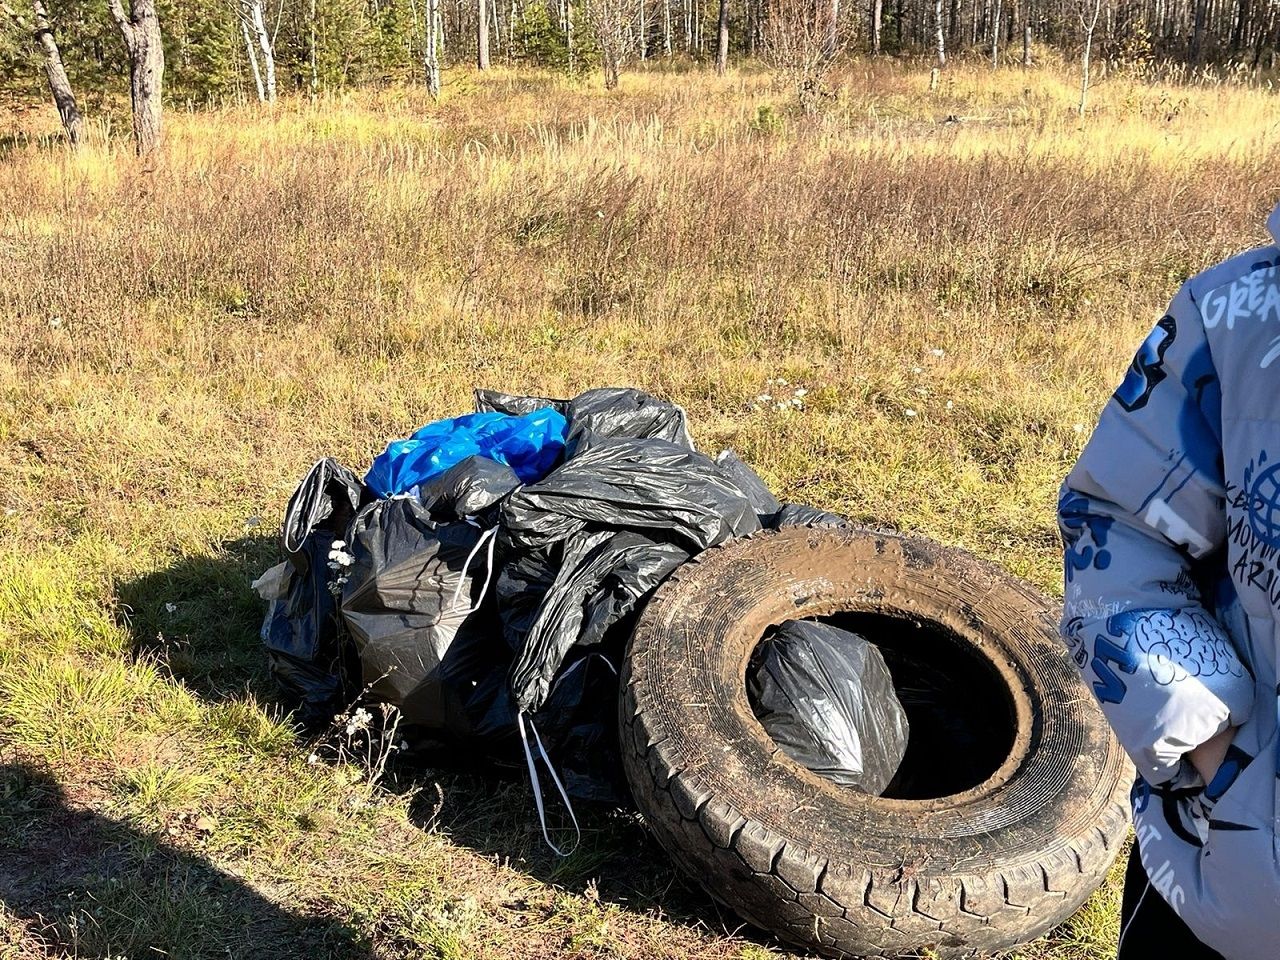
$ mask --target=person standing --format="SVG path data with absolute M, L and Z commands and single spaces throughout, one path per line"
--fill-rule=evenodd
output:
M 1280 207 L 1267 221 L 1274 243 L 1230 259 L 1188 280 L 1141 346 L 1061 491 L 1057 514 L 1064 541 L 1065 594 L 1061 633 L 1067 648 L 1137 770 L 1132 800 L 1136 839 L 1125 882 L 1118 960 L 1147 958 L 1273 960 L 1280 955 L 1280 816 L 1277 661 L 1280 650 L 1280 242 Z

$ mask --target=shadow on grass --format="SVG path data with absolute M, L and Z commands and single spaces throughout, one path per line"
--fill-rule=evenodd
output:
M 191 958 L 258 958 L 313 957 L 334 960 L 373 958 L 356 933 L 336 920 L 298 916 L 192 854 L 178 849 L 155 837 L 70 803 L 61 788 L 46 772 L 22 763 L 0 763 L 0 906 L 20 922 L 18 954 L 72 956 L 86 960 L 149 956 Z
M 420 828 L 440 831 L 458 845 L 507 862 L 537 880 L 579 893 L 590 887 L 599 899 L 639 913 L 656 914 L 721 934 L 739 932 L 741 923 L 720 908 L 676 867 L 650 835 L 636 813 L 575 801 L 583 838 L 569 857 L 559 857 L 545 845 L 523 765 L 441 764 L 438 757 L 430 762 L 400 762 L 390 770 L 390 790 L 415 794 L 410 813 Z M 282 558 L 276 538 L 256 534 L 223 544 L 215 556 L 185 558 L 164 569 L 118 586 L 118 599 L 126 608 L 137 653 L 161 658 L 175 678 L 209 701 L 219 701 L 251 693 L 259 702 L 289 708 L 270 675 L 258 633 L 266 607 L 249 586 L 254 579 Z M 556 830 L 557 841 L 572 839 L 563 829 Z M 554 822 L 559 804 L 553 804 L 549 816 Z

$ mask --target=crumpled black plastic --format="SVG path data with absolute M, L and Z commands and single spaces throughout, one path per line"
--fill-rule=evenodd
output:
M 361 664 L 362 678 L 371 695 L 400 707 L 403 721 L 416 727 L 418 734 L 436 740 L 471 741 L 512 737 L 514 716 L 509 709 L 493 709 L 502 692 L 499 680 L 510 661 L 510 651 L 502 641 L 493 605 L 479 602 L 486 577 L 487 558 L 480 527 L 466 522 L 436 523 L 423 505 L 410 497 L 376 502 L 361 513 L 353 524 L 349 549 L 354 558 L 342 596 L 341 613 Z
M 287 508 L 281 540 L 292 570 L 286 594 L 271 601 L 260 634 L 269 656 L 272 673 L 291 699 L 298 701 L 300 721 L 313 726 L 328 720 L 345 704 L 350 666 L 344 656 L 335 599 L 329 588 L 329 555 L 334 541 L 340 539 L 357 510 L 374 498 L 357 477 L 335 461 L 326 457 L 313 465 L 292 495 Z
M 518 489 L 503 503 L 500 528 L 503 569 L 500 596 L 545 591 L 535 610 L 522 603 L 517 617 L 505 612 L 504 625 L 517 656 L 511 675 L 512 696 L 520 709 L 534 714 L 541 706 L 567 652 L 578 642 L 595 643 L 693 553 L 762 528 L 751 502 L 710 458 L 664 439 L 586 436 L 587 444 L 541 482 Z
M 520 486 L 520 479 L 509 466 L 481 456 L 472 456 L 460 462 L 442 474 L 420 485 L 418 498 L 435 519 L 451 520 L 475 518 L 484 526 L 492 526 L 496 519 L 495 509 L 503 498 Z
M 905 754 L 909 732 L 907 718 L 882 655 L 875 646 L 857 634 L 822 623 L 792 620 L 784 623 L 755 650 L 748 672 L 748 692 L 753 711 L 773 740 L 790 758 L 831 781 L 879 796 L 894 777 Z

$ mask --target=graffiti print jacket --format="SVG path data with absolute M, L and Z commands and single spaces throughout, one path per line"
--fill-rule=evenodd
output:
M 1280 649 L 1280 250 L 1274 244 L 1236 257 L 1189 280 L 1140 348 L 1122 384 L 1107 405 L 1094 434 L 1062 489 L 1058 513 L 1066 547 L 1063 634 L 1068 650 L 1139 771 L 1131 799 L 1142 859 L 1153 886 L 1203 941 L 1231 960 L 1274 960 L 1280 956 L 1280 782 L 1277 778 L 1277 654 Z M 1183 755 L 1228 726 L 1239 728 L 1219 773 L 1206 785 Z M 1267 224 L 1280 244 L 1280 207 Z

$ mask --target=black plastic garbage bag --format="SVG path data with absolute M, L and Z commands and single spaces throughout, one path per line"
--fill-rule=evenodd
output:
M 758 475 L 731 450 L 725 450 L 716 460 L 717 466 L 749 499 L 760 518 L 762 525 L 768 529 L 778 529 L 788 526 L 845 526 L 849 524 L 845 518 L 804 504 L 784 504 L 777 499 Z
M 566 414 L 567 421 L 566 446 L 569 451 L 580 451 L 595 438 L 661 439 L 688 449 L 694 446 L 688 431 L 686 414 L 682 408 L 638 390 L 627 388 L 602 388 L 585 392 L 570 402 Z
M 354 474 L 331 458 L 323 458 L 313 465 L 293 493 L 287 505 L 282 535 L 284 549 L 289 556 L 300 551 L 306 538 L 315 531 L 321 531 L 339 537 L 344 533 L 357 512 L 375 497 Z
M 790 526 L 806 526 L 839 527 L 848 526 L 849 522 L 846 518 L 805 504 L 792 504 L 784 504 L 778 512 L 763 520 L 765 526 L 771 529 L 779 529 Z
M 879 650 L 861 636 L 823 623 L 795 620 L 786 622 L 755 651 L 748 673 L 748 693 L 754 712 L 770 736 L 789 757 L 827 779 L 872 795 L 880 795 L 895 775 L 905 753 L 909 731 L 907 717 L 896 695 L 890 673 Z
M 359 514 L 352 528 L 350 549 L 353 561 L 343 593 L 341 612 L 360 663 L 363 681 L 373 696 L 399 707 L 403 720 L 427 738 L 493 742 L 514 736 L 514 714 L 504 705 L 501 680 L 511 659 L 510 651 L 503 642 L 493 604 L 481 602 L 493 576 L 493 557 L 489 549 L 494 532 L 466 522 L 436 523 L 426 508 L 411 498 L 396 498 L 376 503 Z
M 747 497 L 756 513 L 763 518 L 777 514 L 782 508 L 782 504 L 773 494 L 761 478 L 732 450 L 725 450 L 716 459 L 716 464 L 725 476 Z
M 352 472 L 328 458 L 314 464 L 289 500 L 281 537 L 288 560 L 288 576 L 279 578 L 282 590 L 270 602 L 261 632 L 274 676 L 288 694 L 299 703 L 299 718 L 309 726 L 327 721 L 345 705 L 347 668 L 340 640 L 340 629 L 335 598 L 330 589 L 330 563 L 335 541 L 340 539 L 357 510 L 373 497 Z
M 596 437 L 626 437 L 636 439 L 663 439 L 689 449 L 694 448 L 687 426 L 687 416 L 682 408 L 634 388 L 609 387 L 590 390 L 569 401 L 528 396 L 518 396 L 483 390 L 474 391 L 477 412 L 497 412 L 513 415 L 524 415 L 538 409 L 552 407 L 564 415 L 568 421 L 566 445 L 570 452 L 590 434 Z
M 560 671 L 541 710 L 535 719 L 542 738 L 556 757 L 562 782 L 570 797 L 619 806 L 629 806 L 632 802 L 619 751 L 616 703 L 619 693 L 618 667 L 611 658 L 595 652 L 575 652 Z
M 544 711 L 541 701 L 570 648 L 587 648 L 604 644 L 609 631 L 624 620 L 669 574 L 691 557 L 690 551 L 676 544 L 657 542 L 636 531 L 603 531 L 582 533 L 566 541 L 558 570 L 544 591 L 520 648 L 522 655 L 512 671 L 512 689 L 518 704 L 528 709 Z M 622 642 L 602 652 L 613 662 L 618 662 Z
M 743 536 L 761 528 L 751 502 L 709 457 L 666 441 L 653 439 L 605 438 L 592 440 L 589 449 L 572 457 L 540 482 L 517 489 L 502 506 L 503 537 L 517 549 L 535 547 L 563 540 L 587 528 L 649 530 L 654 538 L 685 545 L 696 552 L 736 536 Z
M 483 526 L 493 526 L 488 520 L 496 519 L 494 509 L 501 500 L 520 485 L 521 481 L 511 467 L 482 456 L 472 456 L 460 462 L 442 474 L 420 485 L 418 498 L 436 520 L 458 520 L 477 517 Z
M 518 655 L 510 677 L 517 708 L 536 713 L 568 652 L 582 637 L 583 624 L 590 624 L 596 640 L 685 559 L 713 545 L 757 531 L 762 527 L 751 503 L 709 457 L 660 439 L 590 438 L 588 445 L 542 481 L 516 490 L 504 502 L 501 513 L 502 599 L 519 593 L 529 602 L 541 590 L 544 594 L 531 621 L 526 617 L 532 603 L 523 604 L 517 617 L 504 610 L 504 627 Z M 632 539 L 613 541 L 611 534 L 629 531 Z

